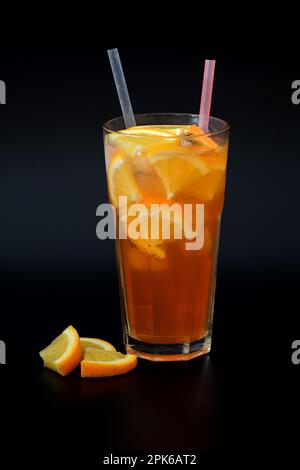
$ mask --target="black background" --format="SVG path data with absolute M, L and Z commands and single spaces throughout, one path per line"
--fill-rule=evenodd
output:
M 0 157 L 1 235 L 0 261 L 1 299 L 0 339 L 7 343 L 7 365 L 0 367 L 3 442 L 14 449 L 10 455 L 12 460 L 43 462 L 58 454 L 75 461 L 85 457 L 96 464 L 106 454 L 134 455 L 138 452 L 198 452 L 206 451 L 270 450 L 285 437 L 292 449 L 297 437 L 291 430 L 292 422 L 297 422 L 298 367 L 291 364 L 291 342 L 300 336 L 297 326 L 298 307 L 296 299 L 299 277 L 299 139 L 300 107 L 291 103 L 291 83 L 300 77 L 300 66 L 292 38 L 287 48 L 268 34 L 259 44 L 243 40 L 227 42 L 211 38 L 206 46 L 194 36 L 181 34 L 138 32 L 103 32 L 2 33 L 0 44 L 0 78 L 7 84 L 7 104 L 0 107 Z M 122 343 L 117 281 L 113 242 L 96 239 L 96 207 L 107 199 L 101 127 L 106 120 L 121 114 L 106 52 L 111 47 L 119 47 L 134 110 L 138 112 L 198 112 L 204 59 L 217 58 L 212 114 L 229 121 L 231 130 L 226 197 L 222 227 L 212 353 L 209 358 L 200 358 L 185 364 L 155 364 L 140 362 L 136 370 L 124 377 L 82 382 L 76 372 L 64 378 L 42 369 L 38 351 L 69 324 L 73 324 L 82 336 L 98 336 L 113 342 L 121 349 Z

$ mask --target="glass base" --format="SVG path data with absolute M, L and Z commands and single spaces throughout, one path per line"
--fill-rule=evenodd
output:
M 143 342 L 129 336 L 126 339 L 126 347 L 127 353 L 136 355 L 138 357 L 152 361 L 186 361 L 205 354 L 209 354 L 211 347 L 211 335 L 208 334 L 204 337 L 191 343 L 167 344 L 152 344 Z

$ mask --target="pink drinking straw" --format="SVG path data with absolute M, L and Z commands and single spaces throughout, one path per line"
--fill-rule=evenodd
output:
M 202 90 L 199 115 L 198 127 L 204 131 L 204 132 L 208 132 L 210 112 L 211 106 L 212 94 L 214 77 L 214 73 L 216 60 L 205 60 L 204 74 L 203 79 Z

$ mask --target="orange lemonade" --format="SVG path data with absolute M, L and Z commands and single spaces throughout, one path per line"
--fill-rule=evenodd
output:
M 216 264 L 221 214 L 223 209 L 228 142 L 228 126 L 222 121 L 211 117 L 213 130 L 206 134 L 192 122 L 185 124 L 186 119 L 176 114 L 176 123 L 170 116 L 171 124 L 166 123 L 167 117 L 163 119 L 156 115 L 154 123 L 116 131 L 106 126 L 105 131 L 105 150 L 109 196 L 118 217 L 120 209 L 120 196 L 127 196 L 128 212 L 131 205 L 138 203 L 149 208 L 154 204 L 182 208 L 182 212 L 176 210 L 168 215 L 171 228 L 168 240 L 162 237 L 161 226 L 156 238 L 151 237 L 150 227 L 152 222 L 150 210 L 145 216 L 149 222 L 148 237 L 136 239 L 131 238 L 117 239 L 116 243 L 127 350 L 139 356 L 155 360 L 182 360 L 210 351 L 211 324 L 213 311 Z M 195 228 L 196 204 L 204 204 L 204 242 L 201 249 L 186 249 L 187 238 L 178 239 L 174 235 L 179 216 L 186 217 L 183 208 L 188 203 L 192 208 L 192 216 L 187 224 L 191 231 Z M 127 224 L 132 220 L 128 217 Z

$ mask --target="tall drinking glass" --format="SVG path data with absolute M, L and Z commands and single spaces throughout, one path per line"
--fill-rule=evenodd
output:
M 210 352 L 215 290 L 217 255 L 218 251 L 220 224 L 224 198 L 229 129 L 228 123 L 214 117 L 210 117 L 209 132 L 205 133 L 197 127 L 198 116 L 189 114 L 145 114 L 136 116 L 136 128 L 125 129 L 123 118 L 115 118 L 104 125 L 104 141 L 109 197 L 115 209 L 117 224 L 117 234 L 116 247 L 125 345 L 128 352 L 147 359 L 159 361 L 171 361 L 186 360 Z M 133 215 L 138 213 L 141 237 L 137 238 L 128 228 L 138 227 Z M 159 213 L 159 230 L 150 230 L 154 223 L 154 214 Z M 163 222 L 169 222 L 170 229 L 166 236 L 163 227 Z M 200 226 L 197 222 L 197 216 L 204 213 L 204 221 Z M 157 212 L 149 211 L 155 207 Z

